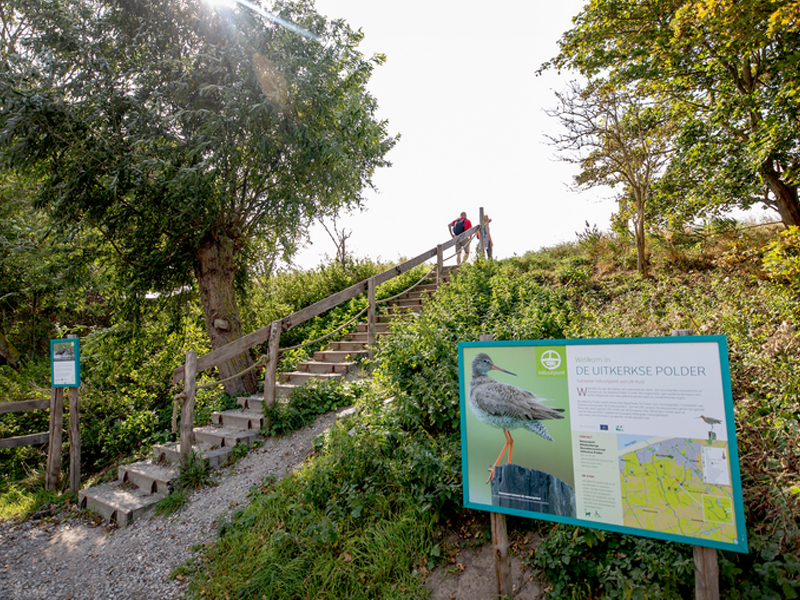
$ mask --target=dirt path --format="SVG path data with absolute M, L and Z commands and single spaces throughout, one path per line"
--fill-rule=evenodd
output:
M 234 465 L 217 472 L 218 485 L 193 492 L 189 507 L 168 518 L 147 515 L 123 529 L 116 529 L 78 515 L 76 509 L 55 515 L 47 515 L 20 523 L 0 522 L 0 600 L 40 600 L 47 597 L 68 600 L 144 600 L 181 598 L 186 582 L 171 577 L 174 570 L 216 539 L 216 521 L 238 505 L 246 504 L 249 490 L 270 475 L 281 477 L 301 464 L 312 451 L 314 438 L 335 423 L 336 413 L 318 417 L 314 424 L 289 437 L 271 438 Z M 428 585 L 432 592 L 431 600 L 485 600 L 497 594 L 492 547 L 470 545 L 458 550 L 463 541 L 455 536 L 444 545 L 451 549 L 448 564 L 428 574 Z M 541 589 L 518 558 L 512 561 L 512 577 L 515 584 L 514 599 L 535 600 L 542 598 Z

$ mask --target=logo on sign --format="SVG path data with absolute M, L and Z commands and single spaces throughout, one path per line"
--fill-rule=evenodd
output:
M 541 364 L 547 369 L 552 371 L 558 368 L 561 364 L 561 356 L 557 351 L 553 350 L 546 350 L 542 355 L 541 360 Z

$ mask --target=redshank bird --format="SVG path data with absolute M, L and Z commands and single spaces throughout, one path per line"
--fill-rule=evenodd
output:
M 719 424 L 722 422 L 720 419 L 718 419 L 702 415 L 698 417 L 695 418 L 699 418 L 703 420 L 708 424 L 711 425 L 711 429 L 713 432 L 714 425 Z
M 488 376 L 489 370 L 495 370 L 516 376 L 516 374 L 496 366 L 486 353 L 478 353 L 471 362 L 472 378 L 470 385 L 469 405 L 478 420 L 488 425 L 502 429 L 506 439 L 506 443 L 493 466 L 489 469 L 490 473 L 487 483 L 491 482 L 504 453 L 508 450 L 508 463 L 511 463 L 514 442 L 510 431 L 519 428 L 527 429 L 550 441 L 554 441 L 541 420 L 565 418 L 560 414 L 564 409 L 550 407 L 541 403 L 545 400 L 536 396 L 531 392 L 496 380 Z

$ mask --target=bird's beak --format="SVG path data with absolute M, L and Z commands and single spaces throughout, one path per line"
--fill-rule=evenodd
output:
M 514 376 L 518 376 L 516 374 L 507 370 L 501 368 L 494 365 L 492 365 L 491 369 L 500 371 Z

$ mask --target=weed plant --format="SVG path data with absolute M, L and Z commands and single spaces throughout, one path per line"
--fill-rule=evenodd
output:
M 156 503 L 154 510 L 158 515 L 167 516 L 182 509 L 188 505 L 190 493 L 195 490 L 216 484 L 213 475 L 209 462 L 193 450 L 182 460 L 178 468 L 178 475 L 173 481 L 174 487 L 169 494 Z

